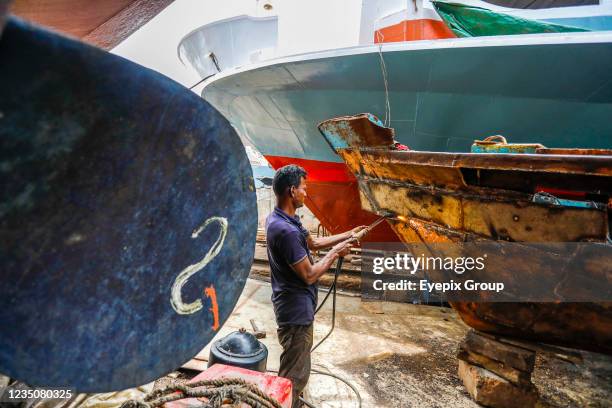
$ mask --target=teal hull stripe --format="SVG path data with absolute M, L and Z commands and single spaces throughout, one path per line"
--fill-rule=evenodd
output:
M 594 31 L 608 31 L 612 30 L 612 16 L 593 16 L 589 17 L 561 18 L 541 20 L 547 22 L 561 25 L 577 27 Z
M 503 134 L 510 143 L 540 143 L 549 147 L 612 148 L 612 43 L 608 42 L 443 48 L 389 51 L 383 54 L 387 68 L 391 111 L 390 127 L 395 128 L 397 140 L 413 149 L 428 151 L 469 151 L 473 140 L 496 134 Z M 236 127 L 241 135 L 247 138 L 265 155 L 341 162 L 317 129 L 317 123 L 333 117 L 370 112 L 381 118 L 385 118 L 385 93 L 378 52 L 357 54 L 281 63 L 222 77 L 209 84 L 204 90 L 203 97 L 223 113 Z

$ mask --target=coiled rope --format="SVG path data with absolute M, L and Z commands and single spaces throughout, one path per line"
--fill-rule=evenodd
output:
M 130 400 L 123 403 L 120 408 L 153 408 L 160 407 L 165 403 L 187 398 L 199 398 L 204 397 L 209 400 L 207 404 L 203 405 L 206 408 L 218 408 L 225 404 L 232 404 L 245 403 L 253 408 L 282 408 L 281 404 L 275 399 L 267 395 L 256 386 L 241 379 L 233 378 L 223 378 L 214 380 L 204 380 L 192 383 L 184 384 L 171 384 L 161 389 L 155 390 L 145 396 L 142 401 L 136 400 Z

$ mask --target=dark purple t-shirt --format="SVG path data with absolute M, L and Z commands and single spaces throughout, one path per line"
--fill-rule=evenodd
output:
M 266 219 L 266 229 L 267 249 L 271 272 L 272 300 L 278 326 L 293 325 L 310 325 L 314 319 L 314 312 L 317 302 L 317 289 L 316 284 L 309 285 L 303 282 L 291 266 L 308 257 L 312 261 L 307 243 L 308 232 L 302 225 L 298 217 L 290 216 L 277 207 Z

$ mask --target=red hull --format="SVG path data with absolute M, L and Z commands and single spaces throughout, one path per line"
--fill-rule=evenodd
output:
M 353 175 L 349 173 L 346 164 L 275 156 L 264 156 L 275 170 L 289 164 L 295 164 L 304 168 L 308 172 L 307 183 L 308 196 L 306 200 L 306 205 L 318 219 L 325 228 L 332 234 L 340 233 L 360 225 L 368 225 L 374 222 L 378 217 L 374 214 L 363 210 L 361 206 L 357 181 Z M 381 223 L 368 234 L 364 241 L 375 242 L 399 242 L 399 239 L 387 223 Z

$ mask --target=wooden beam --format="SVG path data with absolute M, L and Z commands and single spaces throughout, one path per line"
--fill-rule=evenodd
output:
M 169 5 L 174 0 L 109 0 L 94 2 L 83 0 L 16 0 L 11 7 L 11 12 L 21 18 L 73 37 L 81 39 L 91 44 L 107 50 L 113 48 Z
M 107 50 L 112 49 L 153 18 L 175 0 L 136 0 L 83 38 L 84 41 Z
M 535 361 L 535 352 L 516 346 L 505 343 L 486 337 L 482 336 L 474 330 L 470 330 L 460 345 L 460 349 L 481 355 L 502 363 L 506 366 L 528 373 L 533 372 Z

